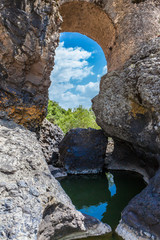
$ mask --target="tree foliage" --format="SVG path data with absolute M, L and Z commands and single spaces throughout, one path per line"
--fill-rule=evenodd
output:
M 82 107 L 84 106 L 80 105 L 79 107 L 73 109 L 73 111 L 70 107 L 68 110 L 66 110 L 59 106 L 59 105 L 57 102 L 49 100 L 48 107 L 48 112 L 47 119 L 54 124 L 56 124 L 62 129 L 64 133 L 67 133 L 70 129 L 77 128 L 88 128 L 90 127 L 96 129 L 100 129 L 100 127 L 96 124 L 95 117 L 95 116 L 91 108 L 89 110 Z

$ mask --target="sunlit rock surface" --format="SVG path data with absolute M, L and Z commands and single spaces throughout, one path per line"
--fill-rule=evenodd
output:
M 75 239 L 82 236 L 86 237 L 92 235 L 100 235 L 111 231 L 110 227 L 93 218 L 83 216 L 81 213 L 76 210 L 68 196 L 65 193 L 58 182 L 52 176 L 45 161 L 40 145 L 36 138 L 35 134 L 18 125 L 11 121 L 4 121 L 0 120 L 0 194 L 0 239 L 5 240 L 11 239 L 12 240 L 49 240 L 52 238 L 56 240 L 67 237 L 74 234 Z
M 113 137 L 116 137 L 127 142 L 131 143 L 136 147 L 141 147 L 147 152 L 151 152 L 157 155 L 160 151 L 160 101 L 159 97 L 160 89 L 160 74 L 159 70 L 160 62 L 160 37 L 150 42 L 142 47 L 142 49 L 127 62 L 122 70 L 111 72 L 104 76 L 102 78 L 100 85 L 100 92 L 93 100 L 93 109 L 96 115 L 97 122 L 104 130 L 108 134 Z

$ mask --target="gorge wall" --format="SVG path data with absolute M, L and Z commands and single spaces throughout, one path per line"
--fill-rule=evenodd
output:
M 65 1 L 29 0 L 25 1 L 13 0 L 0 0 L 0 31 L 1 35 L 0 54 L 0 68 L 1 72 L 0 93 L 0 117 L 5 118 L 9 117 L 18 123 L 34 130 L 38 128 L 46 114 L 46 109 L 48 98 L 48 89 L 50 85 L 49 77 L 53 66 L 55 48 L 57 47 L 61 22 L 62 26 L 61 31 L 77 31 L 92 38 L 101 45 L 108 61 L 108 71 L 115 70 L 123 66 L 127 59 L 139 50 L 140 46 L 159 35 L 159 21 L 160 17 L 159 6 L 159 0 L 155 1 L 147 0 L 140 3 L 136 3 L 130 0 L 112 1 L 69 1 Z M 62 16 L 64 20 L 62 24 Z
M 37 131 L 46 115 L 48 98 L 48 89 L 50 85 L 49 77 L 54 63 L 54 58 L 55 50 L 58 45 L 59 31 L 75 31 L 86 35 L 92 38 L 100 44 L 105 54 L 108 64 L 108 74 L 102 78 L 100 88 L 100 94 L 93 99 L 93 108 L 97 117 L 97 121 L 107 135 L 112 136 L 117 143 L 121 141 L 126 144 L 137 154 L 142 162 L 142 168 L 147 169 L 149 178 L 154 177 L 151 183 L 148 187 L 147 194 L 156 196 L 148 211 L 152 217 L 152 227 L 147 225 L 144 214 L 134 208 L 143 201 L 146 193 L 141 192 L 141 197 L 136 199 L 131 202 L 131 207 L 126 208 L 122 215 L 122 223 L 118 228 L 119 233 L 125 238 L 123 234 L 126 225 L 135 230 L 135 237 L 143 229 L 141 237 L 146 239 L 148 234 L 158 240 L 160 234 L 158 231 L 160 225 L 159 212 L 154 213 L 155 206 L 159 209 L 159 200 L 157 201 L 159 194 L 159 186 L 158 181 L 159 177 L 154 176 L 159 167 L 160 159 L 160 71 L 159 67 L 160 63 L 160 4 L 159 0 L 111 0 L 69 1 L 63 0 L 59 1 L 43 0 L 0 0 L 0 119 L 11 120 L 17 123 L 24 126 L 33 131 Z M 137 220 L 138 229 L 133 223 L 128 221 L 130 215 L 127 214 L 135 209 L 132 218 Z M 146 209 L 144 204 L 142 209 Z

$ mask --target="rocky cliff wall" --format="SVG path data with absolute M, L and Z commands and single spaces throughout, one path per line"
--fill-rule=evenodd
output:
M 159 35 L 160 23 L 160 5 L 159 0 L 134 1 L 128 0 L 91 1 L 70 1 L 32 0 L 25 1 L 13 0 L 0 0 L 0 71 L 0 118 L 9 117 L 18 123 L 27 127 L 32 130 L 37 130 L 46 114 L 46 109 L 48 98 L 48 89 L 50 85 L 49 75 L 54 64 L 54 53 L 58 43 L 60 24 L 62 27 L 61 31 L 77 31 L 90 37 L 97 41 L 102 47 L 107 58 L 109 71 L 117 69 L 123 66 L 127 59 L 139 50 L 141 44 Z M 59 10 L 64 19 L 62 24 L 62 19 L 59 13 Z
M 58 11 L 58 3 L 55 1 L 9 1 L 11 0 L 4 1 L 0 0 L 0 32 L 1 36 L 0 43 L 0 92 L 0 114 L 1 118 L 7 117 L 11 118 L 18 123 L 34 130 L 38 128 L 46 114 L 46 109 L 48 101 L 48 89 L 50 85 L 50 81 L 49 77 L 53 66 L 54 58 L 54 51 L 58 44 L 59 33 L 58 32 L 59 26 L 61 22 L 61 18 Z
M 160 226 L 159 209 L 160 203 L 159 190 L 160 186 L 159 181 L 160 173 L 159 169 L 160 165 L 160 82 L 160 37 L 145 44 L 138 53 L 134 55 L 124 66 L 122 70 L 113 71 L 102 77 L 100 87 L 100 92 L 93 100 L 93 109 L 96 115 L 97 122 L 104 130 L 108 135 L 113 137 L 115 141 L 115 148 L 112 156 L 113 160 L 109 163 L 109 167 L 113 169 L 131 169 L 140 173 L 148 179 L 152 177 L 147 188 L 134 198 L 124 210 L 122 214 L 122 219 L 117 228 L 117 232 L 125 239 L 129 240 L 144 239 L 160 239 Z
M 103 128 L 106 133 L 118 141 L 122 140 L 143 157 L 147 154 L 148 158 L 143 164 L 151 164 L 152 156 L 156 165 L 153 169 L 148 165 L 152 172 L 149 177 L 153 176 L 159 168 L 160 140 L 160 101 L 159 97 L 160 89 L 159 67 L 160 57 L 159 53 L 160 39 L 160 0 L 110 0 L 70 1 L 32 0 L 0 0 L 0 118 L 13 120 L 17 123 L 35 131 L 39 128 L 45 116 L 48 99 L 48 90 L 50 83 L 49 76 L 53 66 L 54 56 L 58 41 L 60 31 L 78 31 L 94 39 L 102 46 L 108 62 L 109 73 L 101 79 L 100 94 L 93 99 L 93 107 L 96 114 L 98 124 Z M 18 133 L 21 128 L 9 124 L 6 128 L 2 122 L 1 136 L 8 134 L 1 142 L 1 164 L 0 173 L 3 180 L 1 196 L 2 209 L 1 222 L 3 227 L 1 231 L 2 240 L 18 234 L 16 229 L 23 229 L 23 235 L 20 231 L 19 239 L 34 239 L 35 235 L 33 231 L 38 229 L 37 225 L 42 221 L 42 228 L 39 234 L 44 238 L 53 235 L 54 228 L 48 229 L 44 222 L 54 215 L 54 206 L 45 212 L 43 220 L 44 209 L 41 203 L 45 201 L 45 196 L 59 194 L 57 190 L 57 182 L 49 192 L 47 188 L 53 185 L 53 181 L 49 182 L 44 192 L 42 198 L 37 196 L 38 192 L 26 186 L 24 182 L 17 183 L 22 175 L 28 179 L 27 186 L 33 186 L 37 180 L 38 185 L 43 190 L 43 184 L 49 176 L 42 158 L 38 163 L 36 149 L 30 152 L 30 147 L 26 148 L 27 142 L 34 141 L 29 132 L 21 135 L 28 136 L 22 150 L 17 134 L 12 141 L 11 153 L 7 145 L 7 137 Z M 142 236 L 149 240 L 152 236 L 159 239 L 159 233 L 157 229 L 159 225 L 159 215 L 154 213 L 153 208 L 159 208 L 159 192 L 158 173 L 148 186 L 150 190 L 145 190 L 149 196 L 155 195 L 154 204 L 147 210 L 153 218 L 153 227 L 149 226 L 145 219 L 146 215 L 141 213 L 136 206 L 141 206 L 141 202 L 145 202 L 145 192 L 139 197 L 133 200 L 122 216 L 122 222 L 139 234 L 142 229 L 148 235 Z M 28 213 L 26 209 L 22 210 L 22 204 L 31 207 L 28 202 L 28 195 L 34 208 L 29 214 L 34 220 L 26 226 L 23 221 Z M 138 235 L 134 238 L 130 235 L 122 234 L 128 229 L 121 225 L 118 231 L 125 239 L 139 239 Z M 24 158 L 26 150 L 36 161 Z M 72 227 L 79 230 L 79 224 L 75 223 L 74 214 Z M 130 209 L 135 209 L 135 214 L 131 214 L 132 218 L 129 223 Z M 138 228 L 132 223 L 135 216 L 137 220 Z M 63 208 L 59 200 L 58 210 Z M 59 10 L 63 18 L 63 25 Z M 142 205 L 144 212 L 146 206 Z M 39 174 L 44 177 L 39 179 Z M 27 171 L 25 176 L 23 169 Z M 21 185 L 21 191 L 17 184 Z M 66 220 L 70 214 L 69 210 Z M 13 212 L 13 217 L 9 214 Z M 61 229 L 62 225 L 57 228 Z

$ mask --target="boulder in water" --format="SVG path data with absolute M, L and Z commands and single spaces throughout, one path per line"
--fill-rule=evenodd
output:
M 71 129 L 66 135 L 62 141 L 59 146 L 60 156 L 60 160 L 63 164 L 68 173 L 73 174 L 83 174 L 98 173 L 102 171 L 104 165 L 105 153 L 106 153 L 107 139 L 102 130 L 98 130 L 90 128 L 88 129 L 76 128 L 78 129 Z

